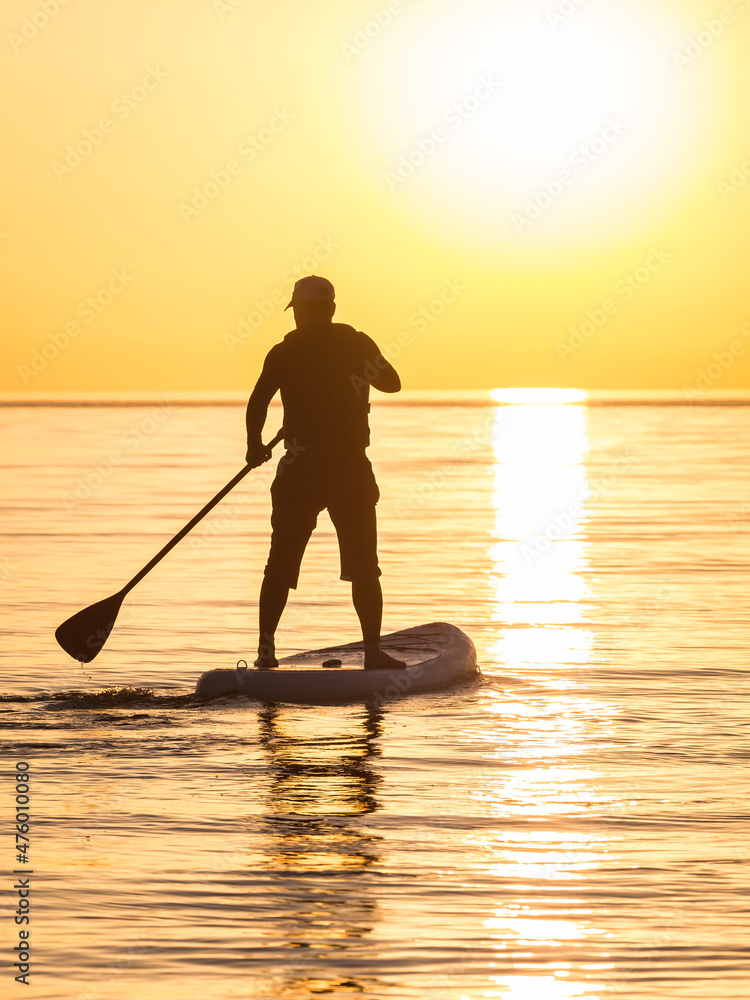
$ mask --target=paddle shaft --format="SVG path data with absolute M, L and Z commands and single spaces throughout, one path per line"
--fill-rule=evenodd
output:
M 247 465 L 229 482 L 162 548 L 123 588 L 120 593 L 123 597 L 143 579 L 179 541 L 195 527 L 205 515 L 213 509 L 255 466 Z M 266 446 L 271 450 L 283 437 L 283 427 Z

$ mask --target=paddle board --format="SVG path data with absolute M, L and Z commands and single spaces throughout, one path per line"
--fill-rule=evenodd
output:
M 286 657 L 279 661 L 279 667 L 269 670 L 258 670 L 253 667 L 209 670 L 201 675 L 196 686 L 196 695 L 204 699 L 240 692 L 260 701 L 312 704 L 375 700 L 377 704 L 398 700 L 406 695 L 436 690 L 479 676 L 475 648 L 471 639 L 456 626 L 445 623 L 430 623 L 382 636 L 381 646 L 384 651 L 408 664 L 406 669 L 363 670 L 364 652 L 362 641 L 324 648 Z M 323 667 L 324 661 L 341 661 L 341 665 Z

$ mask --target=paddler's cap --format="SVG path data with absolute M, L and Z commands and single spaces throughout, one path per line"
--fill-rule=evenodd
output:
M 321 276 L 311 275 L 300 279 L 295 283 L 291 300 L 285 309 L 289 309 L 293 305 L 305 301 L 328 301 L 333 302 L 335 298 L 335 290 L 331 282 Z

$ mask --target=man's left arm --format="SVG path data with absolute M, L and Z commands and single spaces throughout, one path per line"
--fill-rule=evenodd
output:
M 400 377 L 393 366 L 384 356 L 374 341 L 365 334 L 361 334 L 365 342 L 365 356 L 367 360 L 365 379 L 375 388 L 386 393 L 394 393 L 400 391 L 401 387 Z

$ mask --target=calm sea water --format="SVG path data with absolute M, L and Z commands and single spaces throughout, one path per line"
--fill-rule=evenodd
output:
M 386 631 L 442 619 L 457 624 L 475 639 L 483 678 L 465 687 L 392 703 L 388 708 L 267 706 L 240 698 L 199 705 L 190 696 L 200 672 L 251 657 L 257 592 L 267 550 L 270 466 L 254 473 L 130 595 L 104 651 L 86 669 L 68 659 L 53 640 L 54 627 L 75 611 L 118 590 L 244 463 L 243 412 L 240 406 L 0 407 L 4 462 L 0 572 L 4 601 L 0 717 L 3 728 L 2 866 L 13 869 L 11 777 L 15 760 L 31 767 L 32 991 L 38 998 L 363 998 L 375 1000 L 549 1000 L 627 998 L 713 1000 L 750 997 L 748 830 L 748 647 L 750 406 L 500 405 L 455 399 L 373 405 L 373 459 L 383 494 L 379 509 Z M 358 638 L 347 585 L 338 581 L 335 535 L 323 514 L 279 635 L 283 653 Z M 17 937 L 10 891 L 1 910 L 2 992 L 22 995 L 9 967 Z

